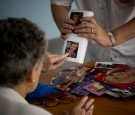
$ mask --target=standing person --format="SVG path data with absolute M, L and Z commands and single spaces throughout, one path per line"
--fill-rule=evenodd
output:
M 30 104 L 24 99 L 26 95 L 27 94 L 33 91 L 36 87 L 39 80 L 39 78 L 43 64 L 43 61 L 47 61 L 46 59 L 44 60 L 44 58 L 46 54 L 47 46 L 47 42 L 45 38 L 44 37 L 44 32 L 40 30 L 37 26 L 28 20 L 23 18 L 10 18 L 8 19 L 1 19 L 0 22 L 0 75 L 0 114 L 3 115 L 50 115 L 52 114 L 45 110 Z M 92 115 L 93 110 L 93 106 L 92 104 L 94 100 L 89 100 L 88 102 L 88 97 L 83 97 L 81 101 L 74 108 L 72 112 L 72 115 Z M 87 105 L 87 110 L 83 107 Z
M 107 61 L 122 62 L 132 66 L 135 66 L 135 32 L 134 33 L 135 27 L 135 0 L 55 0 L 51 0 L 51 6 L 53 17 L 61 33 L 63 39 L 67 38 L 66 34 L 71 33 L 73 29 L 76 34 L 77 34 L 82 37 L 88 38 L 89 42 L 88 49 L 93 60 L 94 59 L 103 61 Z M 76 4 L 78 9 L 81 10 L 93 11 L 94 13 L 94 17 L 84 17 L 80 20 L 84 22 L 77 26 L 74 26 L 74 20 L 69 19 L 68 16 L 69 12 L 71 9 L 71 5 L 73 1 L 75 1 Z

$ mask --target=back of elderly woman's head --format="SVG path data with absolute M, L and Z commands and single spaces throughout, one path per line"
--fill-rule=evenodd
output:
M 0 86 L 13 87 L 14 87 L 26 80 L 28 78 L 26 78 L 28 74 L 36 63 L 42 63 L 46 50 L 47 44 L 46 40 L 44 37 L 44 32 L 40 30 L 37 26 L 30 21 L 26 19 L 22 18 L 10 18 L 6 19 L 1 19 L 0 22 Z

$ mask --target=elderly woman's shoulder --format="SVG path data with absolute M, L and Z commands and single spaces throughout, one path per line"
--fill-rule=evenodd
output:
M 0 96 L 0 103 L 1 101 L 0 106 L 0 113 L 3 115 L 9 115 L 10 112 L 10 115 L 52 115 L 52 114 L 45 110 L 37 106 L 26 103 L 16 102 L 14 100 L 14 102 L 11 100 L 2 96 Z
M 21 108 L 21 105 L 19 109 L 23 109 L 23 111 L 24 109 L 23 114 L 18 114 L 21 115 L 52 115 L 50 112 L 46 111 L 46 110 L 34 105 L 28 104 L 24 105 L 23 104 Z

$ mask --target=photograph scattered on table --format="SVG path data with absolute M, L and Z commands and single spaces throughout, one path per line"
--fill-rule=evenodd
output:
M 80 67 L 77 67 L 71 68 L 71 72 L 70 69 L 67 69 L 67 73 L 66 70 L 63 70 L 59 75 L 54 78 L 53 77 L 50 83 L 52 83 L 49 85 L 53 85 L 57 88 L 63 90 L 67 90 L 67 91 L 72 89 L 69 88 L 71 88 L 75 85 L 76 85 L 77 82 L 81 82 L 85 77 L 86 74 L 90 72 L 91 69 L 86 67 L 78 66 Z
M 105 68 L 101 68 L 104 67 L 109 67 L 109 71 L 110 71 L 110 66 L 107 65 L 103 66 L 104 64 L 104 63 L 100 63 L 100 64 L 98 64 L 97 63 L 98 67 L 102 67 L 100 68 L 93 68 L 85 67 L 81 65 L 82 66 L 73 67 L 62 70 L 60 74 L 51 80 L 50 85 L 52 85 L 59 89 L 71 92 L 71 93 L 80 95 L 85 96 L 89 94 L 90 93 L 92 93 L 98 96 L 100 96 L 104 94 L 107 94 L 108 90 L 110 92 L 109 95 L 113 93 L 117 94 L 119 96 L 123 98 L 130 97 L 135 95 L 135 85 L 132 85 L 132 87 L 128 87 L 128 89 L 121 89 L 117 87 L 110 85 L 98 80 L 97 77 L 102 73 L 104 74 L 106 71 L 107 73 L 108 69 L 106 70 Z M 107 63 L 109 62 L 105 63 L 105 64 L 109 64 Z M 100 65 L 101 64 L 102 64 L 102 66 Z M 113 67 L 112 65 L 111 67 Z M 115 97 L 114 95 L 113 97 Z M 125 65 L 124 66 L 125 68 Z
M 119 95 L 123 98 L 132 97 L 130 96 L 135 96 L 135 92 L 133 91 L 131 91 L 127 89 L 113 88 L 112 91 Z
M 96 95 L 100 96 L 104 94 L 104 93 L 108 91 L 104 85 L 103 85 L 99 82 L 95 82 L 91 83 L 83 87 L 85 89 L 90 92 L 95 94 Z
M 116 65 L 123 64 L 124 65 L 126 63 L 122 63 L 110 62 L 96 62 L 95 64 L 95 68 L 100 68 L 111 69 L 115 67 Z
M 81 22 L 80 20 L 83 16 L 83 12 L 71 12 L 70 16 L 70 20 L 71 19 L 75 21 L 75 24 L 76 26 L 82 23 Z

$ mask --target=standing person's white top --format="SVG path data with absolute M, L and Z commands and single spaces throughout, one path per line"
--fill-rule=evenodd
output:
M 67 6 L 71 6 L 72 2 L 75 1 L 76 4 L 78 9 L 81 10 L 93 11 L 94 13 L 94 17 L 97 22 L 104 30 L 108 32 L 122 25 L 130 20 L 134 17 L 135 17 L 135 1 L 133 0 L 125 0 L 127 1 L 117 0 L 51 0 L 52 5 L 53 4 Z M 132 66 L 135 66 L 135 38 L 131 39 L 114 47 L 105 48 L 100 45 L 96 42 L 92 40 L 89 40 L 89 52 L 93 59 L 104 61 L 109 61 L 122 62 Z

